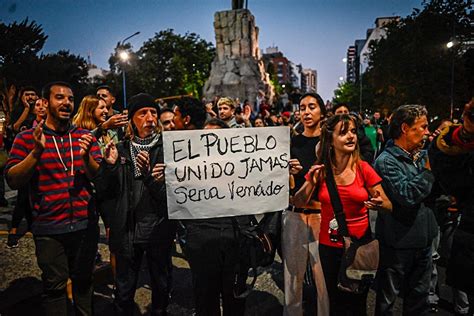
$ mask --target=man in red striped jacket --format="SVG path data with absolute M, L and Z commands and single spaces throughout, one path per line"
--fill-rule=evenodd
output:
M 32 226 L 38 264 L 41 269 L 44 289 L 43 303 L 46 315 L 67 315 L 66 283 L 69 277 L 72 281 L 74 305 L 77 315 L 92 315 L 92 275 L 99 233 L 90 179 L 97 173 L 102 157 L 95 139 L 88 131 L 71 125 L 70 120 L 74 107 L 74 96 L 69 84 L 62 82 L 55 82 L 47 85 L 43 90 L 43 96 L 47 101 L 47 118 L 34 128 L 22 132 L 15 138 L 5 170 L 7 181 L 11 188 L 18 188 L 29 185 L 33 219 Z

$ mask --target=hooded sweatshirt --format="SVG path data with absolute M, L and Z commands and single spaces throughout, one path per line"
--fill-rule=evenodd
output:
M 44 124 L 43 131 L 46 140 L 45 148 L 36 167 L 33 175 L 28 184 L 33 221 L 31 229 L 34 235 L 52 235 L 72 232 L 84 229 L 88 226 L 90 220 L 96 221 L 95 207 L 92 201 L 92 186 L 85 173 L 83 160 L 80 154 L 80 148 L 79 141 L 81 136 L 90 132 L 72 125 L 64 132 L 59 133 L 50 129 Z M 5 169 L 5 175 L 15 165 L 23 160 L 34 148 L 33 129 L 29 129 L 18 134 L 14 141 Z M 90 152 L 93 159 L 99 163 L 102 157 L 95 137 Z

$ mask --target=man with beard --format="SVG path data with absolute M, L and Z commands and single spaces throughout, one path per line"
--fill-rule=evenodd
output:
M 171 272 L 170 259 L 176 228 L 175 222 L 168 220 L 167 211 L 166 190 L 163 176 L 154 176 L 150 166 L 154 166 L 154 170 L 163 170 L 164 166 L 163 147 L 162 138 L 158 128 L 159 106 L 149 94 L 141 93 L 130 98 L 128 115 L 131 132 L 130 138 L 117 144 L 118 156 L 117 161 L 108 166 L 109 171 L 106 185 L 113 195 L 117 197 L 113 215 L 110 224 L 110 233 L 109 246 L 116 256 L 116 288 L 114 305 L 117 315 L 133 315 L 134 309 L 134 298 L 142 260 L 145 254 L 151 280 L 152 296 L 151 315 L 167 315 L 166 309 L 169 303 L 169 293 L 170 289 L 169 276 Z
M 18 133 L 31 127 L 31 125 L 35 118 L 34 109 L 36 101 L 38 97 L 35 87 L 28 86 L 21 89 L 19 95 L 19 103 L 16 110 L 19 111 L 20 105 L 22 106 L 21 113 L 15 113 L 12 119 L 13 126 L 12 124 L 13 131 L 15 135 Z
M 245 309 L 245 297 L 237 297 L 235 284 L 236 278 L 236 266 L 240 258 L 239 240 L 233 219 L 242 227 L 248 224 L 248 216 L 228 217 L 181 220 L 186 229 L 185 254 L 189 262 L 193 279 L 193 290 L 195 305 L 195 316 L 221 315 L 221 299 L 223 315 L 244 315 Z M 194 98 L 184 98 L 179 100 L 174 109 L 175 114 L 174 121 L 177 130 L 192 130 L 204 128 L 229 128 L 228 124 L 218 119 L 211 119 L 204 125 L 206 117 L 204 107 Z M 231 100 L 227 98 L 221 98 L 218 103 L 222 106 L 221 100 Z
M 55 82 L 47 85 L 43 90 L 44 101 L 47 107 L 47 117 L 33 129 L 29 129 L 18 134 L 14 142 L 6 167 L 5 174 L 10 187 L 16 189 L 28 185 L 32 210 L 32 224 L 31 228 L 35 242 L 37 261 L 41 270 L 44 289 L 44 298 L 43 303 L 46 315 L 67 315 L 66 283 L 69 277 L 72 281 L 75 315 L 93 315 L 92 302 L 93 292 L 92 281 L 94 262 L 99 234 L 90 181 L 97 173 L 101 159 L 100 150 L 94 138 L 89 131 L 71 125 L 70 120 L 74 107 L 74 96 L 69 84 L 62 82 Z
M 171 109 L 167 108 L 162 108 L 161 111 L 159 118 L 160 118 L 160 123 L 163 131 L 168 131 L 173 130 L 175 129 L 174 120 L 174 113 Z

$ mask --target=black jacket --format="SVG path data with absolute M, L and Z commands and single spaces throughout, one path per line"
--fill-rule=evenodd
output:
M 115 165 L 107 167 L 104 177 L 105 187 L 116 196 L 116 204 L 110 218 L 110 235 L 109 244 L 111 251 L 120 253 L 124 255 L 131 255 L 133 248 L 133 244 L 166 241 L 174 239 L 176 228 L 176 222 L 168 220 L 165 182 L 156 182 L 150 173 L 135 179 L 130 150 L 130 141 L 126 140 L 117 145 L 119 157 Z M 161 135 L 159 140 L 149 152 L 150 158 L 150 166 L 163 162 L 163 145 Z
M 454 235 L 453 243 L 447 270 L 447 283 L 465 292 L 474 293 L 474 246 L 474 151 L 455 144 L 452 140 L 453 132 L 461 126 L 453 125 L 443 130 L 433 143 L 429 151 L 431 164 L 433 172 L 437 180 L 444 191 L 456 198 L 459 211 L 462 213 L 460 223 Z

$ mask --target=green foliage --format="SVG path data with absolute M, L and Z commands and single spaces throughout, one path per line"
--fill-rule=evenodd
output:
M 334 97 L 332 101 L 332 103 L 336 104 L 338 103 L 352 104 L 358 104 L 359 100 L 359 91 L 358 87 L 356 87 L 354 83 L 348 82 L 338 83 L 338 87 L 334 92 Z
M 67 51 L 60 51 L 56 53 L 38 56 L 38 54 L 43 47 L 47 38 L 43 31 L 42 27 L 34 21 L 30 22 L 26 19 L 19 23 L 15 22 L 8 25 L 0 22 L 0 79 L 2 82 L 2 91 L 0 92 L 10 104 L 4 108 L 13 107 L 15 96 L 13 91 L 18 91 L 23 86 L 30 85 L 40 89 L 48 82 L 61 80 L 69 82 L 73 88 L 76 96 L 76 100 L 80 101 L 80 97 L 84 94 L 87 89 L 87 64 L 84 58 L 71 54 Z
M 278 77 L 277 77 L 273 63 L 269 62 L 266 68 L 266 72 L 268 73 L 270 78 L 270 82 L 273 86 L 274 87 L 274 91 L 277 97 L 285 92 L 283 88 L 279 83 Z
M 145 91 L 157 97 L 163 97 L 175 95 L 190 94 L 199 98 L 204 84 L 210 73 L 210 66 L 215 54 L 212 44 L 203 40 L 195 33 L 187 33 L 183 35 L 175 34 L 171 28 L 160 32 L 150 39 L 135 53 L 131 51 L 130 47 L 125 47 L 131 54 L 131 61 L 125 66 L 127 81 L 127 95 L 131 95 Z M 109 60 L 113 74 L 109 75 L 108 82 L 113 82 L 122 88 L 120 79 L 122 63 L 117 60 L 117 52 Z
M 47 38 L 43 31 L 42 27 L 34 21 L 29 22 L 28 18 L 19 23 L 14 22 L 8 25 L 0 22 L 0 66 L 3 67 L 8 64 L 21 63 L 28 61 L 35 56 L 42 49 Z
M 371 44 L 372 49 L 369 58 L 369 68 L 366 74 L 368 82 L 374 96 L 373 101 L 374 107 L 392 109 L 402 104 L 413 103 L 426 105 L 432 115 L 449 116 L 452 66 L 454 62 L 454 105 L 461 106 L 473 93 L 468 89 L 469 81 L 466 71 L 466 59 L 469 54 L 464 54 L 464 48 L 460 43 L 471 35 L 472 28 L 469 23 L 469 12 L 472 1 L 468 0 L 433 0 L 425 3 L 423 10 L 415 9 L 411 15 L 404 18 L 398 23 L 393 23 L 387 27 L 387 37 Z M 457 38 L 457 45 L 450 49 L 446 48 L 446 43 Z

